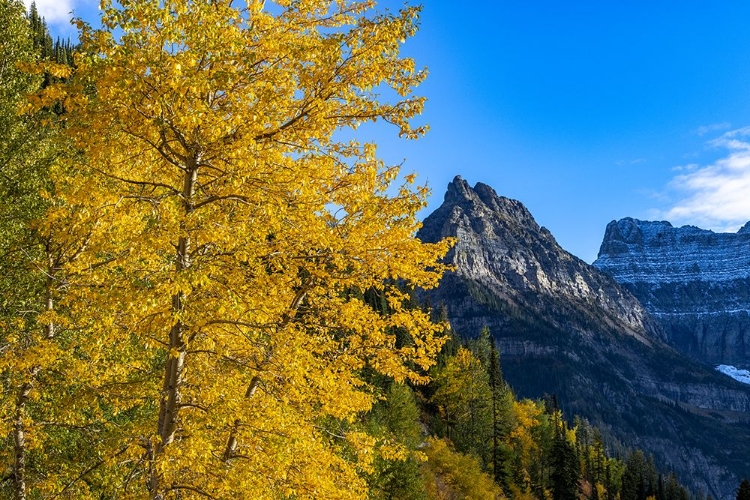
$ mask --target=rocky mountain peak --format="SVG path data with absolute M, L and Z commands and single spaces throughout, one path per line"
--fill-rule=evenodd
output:
M 472 195 L 473 191 L 468 182 L 458 175 L 448 185 L 444 198 L 444 203 L 459 204 L 471 201 L 473 197 Z
M 604 254 L 615 254 L 626 252 L 630 246 L 642 246 L 652 235 L 662 235 L 672 229 L 672 225 L 666 221 L 655 222 L 643 221 L 628 217 L 619 220 L 610 222 L 606 227 L 605 234 L 599 253 L 600 256 Z
M 436 241 L 445 237 L 456 237 L 458 242 L 448 255 L 450 262 L 456 266 L 456 274 L 475 281 L 507 298 L 515 306 L 541 303 L 547 301 L 564 304 L 549 307 L 573 307 L 577 310 L 572 316 L 581 319 L 580 332 L 590 331 L 593 324 L 600 324 L 602 316 L 607 317 L 606 328 L 612 330 L 612 325 L 646 343 L 653 337 L 659 338 L 660 333 L 635 298 L 617 285 L 615 281 L 561 248 L 548 230 L 538 225 L 529 211 L 521 202 L 498 195 L 492 187 L 479 182 L 472 188 L 462 177 L 456 177 L 449 185 L 442 205 L 424 221 L 419 237 L 425 241 Z
M 467 213 L 478 215 L 483 212 L 488 211 L 509 221 L 538 230 L 539 227 L 530 213 L 521 202 L 498 195 L 492 187 L 486 184 L 479 182 L 472 188 L 469 183 L 460 176 L 456 176 L 448 186 L 444 199 L 443 207 L 460 207 Z

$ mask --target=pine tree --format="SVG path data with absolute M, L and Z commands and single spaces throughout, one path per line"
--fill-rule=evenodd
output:
M 737 491 L 737 500 L 750 500 L 750 483 L 747 479 L 743 479 Z
M 370 477 L 370 499 L 397 499 L 410 500 L 425 499 L 426 493 L 419 461 L 415 452 L 424 440 L 419 420 L 420 414 L 412 391 L 407 384 L 390 383 L 385 399 L 374 407 L 369 419 L 372 434 L 388 441 L 393 451 L 390 458 L 379 458 L 375 465 L 375 471 Z
M 505 491 L 509 491 L 511 474 L 512 451 L 507 442 L 513 423 L 513 403 L 514 397 L 512 392 L 503 379 L 499 353 L 494 342 L 492 342 L 488 369 L 490 386 L 492 393 L 492 411 L 493 415 L 492 444 L 492 468 L 495 481 L 503 487 Z
M 550 483 L 554 500 L 578 500 L 580 485 L 580 479 L 579 462 L 574 445 L 567 439 L 566 432 L 566 424 L 562 421 L 558 425 L 551 452 L 551 466 Z
M 663 475 L 659 473 L 658 479 L 657 492 L 656 496 L 657 500 L 666 500 L 666 491 L 664 483 Z
M 447 360 L 446 366 L 435 373 L 434 383 L 437 388 L 432 398 L 432 402 L 437 405 L 446 428 L 446 436 L 452 441 L 459 452 L 472 453 L 480 458 L 482 465 L 490 469 L 492 458 L 492 393 L 486 368 L 468 349 L 461 347 L 455 356 Z

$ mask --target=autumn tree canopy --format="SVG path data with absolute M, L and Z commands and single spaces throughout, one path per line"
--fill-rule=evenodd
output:
M 92 366 L 81 378 L 100 399 L 91 399 L 92 411 L 111 424 L 98 442 L 107 449 L 94 467 L 119 498 L 240 498 L 252 491 L 253 498 L 363 498 L 367 492 L 362 476 L 384 444 L 349 423 L 368 410 L 379 395 L 361 374 L 372 370 L 396 380 L 422 381 L 440 346 L 442 326 L 432 323 L 427 312 L 405 306 L 409 288 L 434 286 L 443 269 L 437 262 L 448 244 L 423 244 L 415 238 L 418 210 L 424 206 L 425 188 L 411 188 L 412 175 L 398 187 L 399 169 L 378 160 L 375 144 L 342 138 L 341 131 L 369 122 L 391 123 L 402 137 L 417 138 L 425 128 L 412 125 L 425 100 L 412 94 L 426 74 L 399 53 L 402 43 L 417 31 L 418 9 L 409 6 L 395 13 L 375 10 L 375 1 L 299 0 L 237 5 L 211 0 L 132 1 L 104 4 L 101 30 L 81 24 L 81 45 L 72 79 L 44 90 L 35 105 L 62 102 L 64 128 L 77 149 L 54 166 L 55 199 L 41 227 L 67 241 L 80 241 L 80 252 L 63 264 L 65 325 L 88 339 L 76 352 Z M 388 314 L 376 311 L 361 298 L 363 290 L 372 290 L 386 299 Z M 407 334 L 410 342 L 396 342 L 396 331 Z

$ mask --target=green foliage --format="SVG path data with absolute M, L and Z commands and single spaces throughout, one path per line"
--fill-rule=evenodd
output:
M 391 383 L 384 400 L 375 406 L 369 416 L 370 433 L 388 441 L 404 447 L 406 451 L 405 456 L 389 459 L 380 456 L 375 462 L 375 473 L 369 478 L 370 496 L 376 499 L 390 499 L 417 500 L 425 499 L 427 495 L 421 469 L 422 457 L 417 449 L 423 441 L 422 430 L 419 422 L 420 414 L 413 392 L 408 385 L 400 383 Z
M 437 406 L 445 426 L 445 434 L 454 444 L 457 450 L 463 453 L 473 453 L 479 457 L 483 467 L 489 468 L 492 452 L 491 448 L 493 427 L 492 414 L 492 393 L 489 383 L 489 376 L 485 367 L 468 349 L 460 348 L 455 356 L 450 358 L 445 366 L 438 369 L 435 374 L 435 384 L 437 388 L 432 399 Z
M 563 428 L 559 431 L 555 437 L 553 446 L 551 452 L 551 465 L 552 471 L 550 477 L 550 484 L 552 491 L 554 500 L 578 500 L 580 474 L 579 467 L 579 463 L 574 444 L 567 439 Z
M 425 410 L 438 413 L 437 421 L 430 430 L 442 436 L 461 454 L 473 456 L 510 498 L 547 499 L 646 500 L 650 499 L 663 500 L 658 495 L 660 477 L 652 457 L 646 457 L 639 449 L 630 453 L 625 461 L 610 457 L 603 433 L 586 421 L 576 418 L 572 427 L 567 424 L 554 396 L 536 401 L 528 400 L 518 401 L 504 380 L 499 363 L 499 354 L 486 328 L 478 339 L 465 342 L 463 347 L 451 348 L 449 340 L 444 350 L 441 364 L 434 372 L 433 383 L 420 391 L 431 400 Z M 662 485 L 664 500 L 682 500 L 688 493 L 673 474 Z M 477 427 L 477 409 L 490 409 L 483 419 L 490 419 L 487 427 Z M 469 440 L 469 431 L 475 434 Z
M 0 456 L 9 475 L 0 484 L 0 496 L 22 499 L 29 493 L 43 491 L 58 477 L 75 476 L 97 451 L 90 438 L 101 430 L 83 424 L 88 418 L 80 414 L 74 417 L 67 411 L 70 401 L 81 396 L 69 370 L 70 356 L 75 354 L 70 335 L 54 323 L 55 305 L 65 283 L 58 274 L 61 246 L 53 241 L 51 233 L 41 228 L 39 222 L 51 205 L 52 186 L 49 173 L 52 163 L 69 146 L 61 140 L 53 110 L 45 108 L 33 113 L 25 111 L 27 96 L 43 88 L 51 77 L 46 74 L 31 74 L 26 70 L 42 60 L 58 60 L 48 49 L 54 47 L 44 21 L 40 18 L 33 4 L 28 15 L 20 1 L 0 1 L 0 130 L 4 139 L 0 142 L 0 376 L 3 386 L 0 420 L 0 429 L 8 438 L 0 441 Z M 60 60 L 69 61 L 70 45 L 59 44 Z
M 58 38 L 54 43 L 45 20 L 39 14 L 35 2 L 32 2 L 27 17 L 31 32 L 32 45 L 37 56 L 40 60 L 51 61 L 60 64 L 73 65 L 73 52 L 74 48 L 70 40 L 63 41 Z

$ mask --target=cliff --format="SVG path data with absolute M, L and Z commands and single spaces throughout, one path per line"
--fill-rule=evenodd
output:
M 607 227 L 598 258 L 593 265 L 612 276 L 642 302 L 651 315 L 659 321 L 670 343 L 696 359 L 713 365 L 724 364 L 746 367 L 750 364 L 750 229 L 748 224 L 736 233 L 716 233 L 690 226 L 676 228 L 667 222 L 651 222 L 628 218 L 611 222 Z

